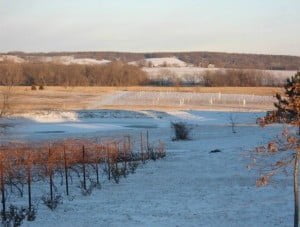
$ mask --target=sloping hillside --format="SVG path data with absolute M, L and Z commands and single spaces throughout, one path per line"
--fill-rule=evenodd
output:
M 36 56 L 73 56 L 76 58 L 89 58 L 99 60 L 105 59 L 110 60 L 119 60 L 127 62 L 137 61 L 150 58 L 154 58 L 177 57 L 178 59 L 193 65 L 205 67 L 212 63 L 219 68 L 241 68 L 256 69 L 279 70 L 300 70 L 300 57 L 296 56 L 272 55 L 244 54 L 213 52 L 175 52 L 153 53 L 140 53 L 118 52 L 63 52 L 41 53 L 34 53 L 12 52 L 9 54 L 24 58 L 24 59 Z

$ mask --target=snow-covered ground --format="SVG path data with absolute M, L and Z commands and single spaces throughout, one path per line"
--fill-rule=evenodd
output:
M 265 128 L 259 128 L 255 123 L 256 118 L 264 113 L 214 112 L 202 111 L 168 111 L 164 112 L 152 111 L 122 111 L 98 110 L 96 111 L 81 111 L 74 113 L 36 113 L 35 115 L 19 117 L 3 122 L 9 124 L 1 138 L 12 139 L 38 140 L 61 139 L 68 137 L 111 137 L 130 134 L 134 138 L 141 132 L 149 131 L 151 141 L 163 140 L 167 148 L 167 158 L 154 162 L 149 162 L 145 165 L 138 168 L 137 173 L 121 180 L 119 184 L 115 184 L 102 178 L 102 189 L 93 191 L 92 195 L 86 197 L 72 191 L 70 199 L 64 196 L 63 203 L 55 211 L 51 211 L 41 203 L 39 204 L 37 219 L 31 223 L 25 222 L 25 226 L 152 226 L 260 226 L 291 226 L 293 216 L 292 177 L 278 176 L 268 188 L 256 188 L 255 183 L 258 173 L 248 171 L 246 167 L 250 162 L 247 156 L 248 150 L 268 140 L 280 132 L 282 126 L 272 126 Z M 169 124 L 173 121 L 183 121 L 189 123 L 192 128 L 192 140 L 184 141 L 172 141 L 172 132 Z M 236 134 L 232 134 L 229 122 L 230 116 L 234 116 L 237 123 Z M 219 149 L 223 152 L 214 154 L 209 152 L 214 149 Z M 43 190 L 48 190 L 46 185 Z

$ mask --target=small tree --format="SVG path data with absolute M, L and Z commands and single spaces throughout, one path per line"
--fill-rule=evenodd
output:
M 284 96 L 283 98 L 282 95 L 278 93 L 276 95 L 277 102 L 273 104 L 276 106 L 276 110 L 269 112 L 268 112 L 266 117 L 260 119 L 260 124 L 262 125 L 274 123 L 285 123 L 295 125 L 298 127 L 298 135 L 300 135 L 300 72 L 288 79 L 284 87 L 285 91 Z
M 12 88 L 11 86 L 7 86 L 6 88 L 5 86 L 1 92 L 2 97 L 2 101 L 0 109 L 0 117 L 3 117 L 8 114 L 10 107 L 10 100 L 12 93 Z
M 282 133 L 282 137 L 270 142 L 267 147 L 260 147 L 255 149 L 256 154 L 253 160 L 255 160 L 255 164 L 257 165 L 259 159 L 262 159 L 262 166 L 264 166 L 261 176 L 257 182 L 257 186 L 264 186 L 268 184 L 270 177 L 274 175 L 281 170 L 292 164 L 293 168 L 294 194 L 294 226 L 299 227 L 299 192 L 298 183 L 300 151 L 300 140 L 299 136 L 300 130 L 300 75 L 299 71 L 296 75 L 289 79 L 284 87 L 285 91 L 285 95 L 283 98 L 280 94 L 276 94 L 277 101 L 275 104 L 276 110 L 267 113 L 265 117 L 257 119 L 261 126 L 274 123 L 285 123 L 297 126 L 298 128 L 298 136 L 292 134 L 286 130 Z M 273 156 L 278 154 L 278 160 Z

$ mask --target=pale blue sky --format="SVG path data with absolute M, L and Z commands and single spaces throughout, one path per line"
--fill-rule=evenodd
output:
M 11 51 L 15 50 L 30 51 L 81 51 L 85 50 L 102 51 L 197 51 L 217 51 L 300 55 L 300 0 L 0 0 L 0 51 Z

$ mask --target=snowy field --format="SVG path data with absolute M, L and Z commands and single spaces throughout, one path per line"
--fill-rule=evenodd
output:
M 151 111 L 124 111 L 96 110 L 98 111 L 58 112 L 40 112 L 24 115 L 0 123 L 8 125 L 2 133 L 2 140 L 52 140 L 73 137 L 86 137 L 99 138 L 116 137 L 122 135 L 130 135 L 134 138 L 138 137 L 140 132 L 149 131 L 150 141 L 155 141 L 159 139 L 165 142 L 167 149 L 167 158 L 155 162 L 150 161 L 145 165 L 138 168 L 137 173 L 132 175 L 116 184 L 101 178 L 102 189 L 93 191 L 91 196 L 83 196 L 73 191 L 70 197 L 64 196 L 63 202 L 55 211 L 51 211 L 42 203 L 38 204 L 37 220 L 31 223 L 26 222 L 23 226 L 165 226 L 263 226 L 291 226 L 293 216 L 292 176 L 277 176 L 270 186 L 265 188 L 256 188 L 255 183 L 258 173 L 250 171 L 246 168 L 250 161 L 247 156 L 248 150 L 265 142 L 280 132 L 283 126 L 273 126 L 265 128 L 259 128 L 255 123 L 257 117 L 264 113 L 257 113 L 192 111 L 169 111 L 165 112 Z M 173 121 L 184 121 L 192 126 L 191 140 L 185 141 L 172 141 L 172 132 L 169 124 Z M 232 134 L 229 120 L 232 115 L 237 123 L 236 134 Z M 210 150 L 221 149 L 221 153 L 211 154 Z M 40 190 L 47 191 L 47 186 L 43 186 Z

